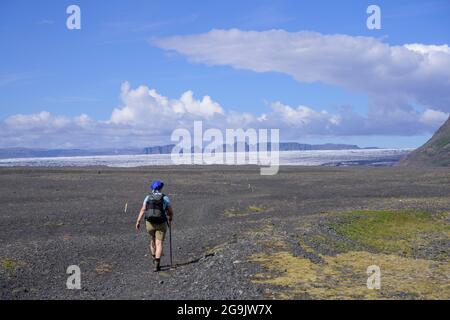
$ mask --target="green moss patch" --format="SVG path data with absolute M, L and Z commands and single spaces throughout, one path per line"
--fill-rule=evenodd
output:
M 331 224 L 337 234 L 357 243 L 385 253 L 391 253 L 409 256 L 417 249 L 428 245 L 433 241 L 441 239 L 448 239 L 450 234 L 450 225 L 444 214 L 439 216 L 424 212 L 406 211 L 358 211 L 356 212 L 346 213 L 339 221 Z
M 352 251 L 334 256 L 325 256 L 324 264 L 316 264 L 305 258 L 297 257 L 286 251 L 271 254 L 255 254 L 249 260 L 263 266 L 265 271 L 254 276 L 252 282 L 272 286 L 275 297 L 281 299 L 290 299 L 310 297 L 316 299 L 400 299 L 409 298 L 432 299 L 450 299 L 450 287 L 448 283 L 449 265 L 446 263 L 420 259 L 405 258 L 394 255 L 378 254 L 372 254 L 365 252 Z M 379 291 L 367 288 L 367 268 L 371 265 L 376 265 L 380 267 L 381 273 L 381 287 Z
M 18 270 L 26 265 L 25 262 L 17 260 L 11 259 L 7 259 L 5 258 L 1 259 L 0 257 L 0 265 L 3 270 L 10 274 L 15 274 Z
M 299 234 L 296 245 L 287 234 L 277 241 L 286 245 L 274 247 L 270 250 L 264 250 L 251 255 L 247 261 L 260 265 L 261 271 L 253 276 L 250 281 L 269 287 L 273 297 L 285 299 L 450 299 L 450 285 L 447 278 L 450 273 L 449 254 L 450 229 L 448 213 L 436 214 L 413 211 L 355 211 L 311 217 L 311 225 L 300 224 L 297 230 Z M 369 265 L 379 267 L 381 274 L 381 288 L 375 290 L 367 287 Z M 272 232 L 280 237 L 282 233 Z

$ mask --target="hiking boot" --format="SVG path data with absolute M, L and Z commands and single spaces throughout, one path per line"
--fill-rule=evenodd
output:
M 160 263 L 160 259 L 154 259 L 155 269 L 154 267 L 154 272 L 159 272 L 161 270 Z

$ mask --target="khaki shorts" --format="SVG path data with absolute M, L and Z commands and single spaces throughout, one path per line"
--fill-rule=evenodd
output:
M 158 240 L 163 241 L 164 241 L 166 232 L 167 230 L 167 224 L 166 222 L 159 224 L 151 223 L 147 221 L 146 222 L 146 227 L 147 231 L 152 239 L 155 238 Z

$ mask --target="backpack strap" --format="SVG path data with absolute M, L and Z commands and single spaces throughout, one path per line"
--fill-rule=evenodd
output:
M 166 197 L 166 194 L 162 193 L 163 209 L 164 207 L 164 197 Z M 164 210 L 164 214 L 166 211 L 167 210 Z
M 147 211 L 149 206 L 150 194 L 147 194 L 146 198 L 145 199 L 145 210 Z

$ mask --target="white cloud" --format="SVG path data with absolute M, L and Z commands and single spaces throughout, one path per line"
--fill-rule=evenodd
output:
M 191 61 L 211 65 L 225 65 L 257 72 L 279 72 L 287 74 L 300 82 L 320 82 L 367 94 L 369 102 L 367 115 L 361 115 L 349 107 L 343 107 L 336 112 L 317 110 L 312 106 L 290 106 L 280 102 L 271 103 L 271 111 L 260 114 L 253 114 L 227 110 L 207 95 L 197 99 L 192 91 L 187 91 L 178 98 L 169 98 L 144 85 L 133 88 L 126 81 L 121 88 L 121 105 L 113 110 L 109 119 L 97 121 L 84 114 L 73 118 L 42 112 L 30 115 L 14 115 L 0 122 L 0 147 L 20 146 L 53 148 L 60 147 L 79 147 L 88 148 L 103 147 L 144 146 L 169 142 L 168 138 L 173 130 L 178 127 L 191 128 L 194 120 L 204 120 L 204 127 L 227 128 L 280 128 L 281 139 L 300 140 L 308 136 L 415 135 L 434 132 L 448 117 L 450 110 L 450 48 L 446 45 L 427 45 L 417 43 L 393 46 L 373 38 L 342 35 L 325 35 L 313 32 L 289 32 L 282 30 L 272 30 L 261 32 L 232 30 L 214 30 L 203 34 L 171 37 L 153 40 L 159 47 L 186 55 Z M 15 81 L 15 77 L 10 75 L 0 77 L 0 86 Z
M 283 30 L 255 31 L 242 31 L 238 29 L 229 30 L 215 30 L 202 34 L 170 37 L 153 40 L 153 43 L 163 49 L 175 51 L 187 56 L 190 61 L 210 65 L 228 65 L 238 69 L 245 69 L 257 72 L 279 72 L 287 74 L 300 82 L 320 82 L 367 94 L 370 100 L 370 112 L 379 112 L 374 109 L 390 109 L 395 108 L 413 111 L 413 104 L 446 112 L 450 112 L 450 51 L 447 45 L 438 46 L 434 45 L 410 44 L 402 46 L 392 46 L 375 38 L 343 35 L 325 35 L 314 32 L 288 32 Z
M 415 110 L 393 109 L 382 109 L 364 116 L 357 113 L 350 107 L 344 107 L 338 112 L 316 111 L 311 107 L 302 105 L 294 107 L 278 102 L 270 103 L 271 111 L 257 115 L 243 112 L 229 111 L 207 96 L 197 100 L 191 91 L 187 91 L 177 99 L 171 99 L 146 86 L 141 85 L 134 89 L 126 81 L 121 88 L 121 106 L 112 110 L 111 117 L 104 121 L 95 121 L 85 114 L 75 117 L 70 117 L 55 115 L 45 111 L 36 114 L 14 115 L 0 122 L 0 147 L 84 148 L 115 147 L 141 147 L 158 144 L 170 143 L 169 136 L 176 127 L 192 128 L 194 120 L 203 120 L 205 129 L 211 127 L 222 129 L 231 128 L 279 128 L 282 140 L 301 140 L 307 137 L 332 136 L 378 135 L 411 135 L 434 131 L 447 119 L 449 113 L 428 109 L 421 113 Z
M 208 95 L 196 100 L 192 91 L 187 91 L 178 99 L 171 99 L 160 94 L 155 90 L 143 85 L 133 89 L 127 81 L 121 86 L 121 106 L 112 110 L 111 117 L 104 121 L 95 121 L 85 114 L 73 118 L 51 114 L 46 111 L 34 114 L 20 114 L 11 116 L 0 122 L 0 147 L 45 147 L 57 148 L 70 146 L 87 148 L 110 147 L 137 146 L 141 147 L 161 143 L 167 143 L 171 133 L 174 129 L 180 126 L 190 128 L 195 120 L 203 120 L 211 126 L 225 126 L 227 122 L 223 108 Z M 245 119 L 245 115 L 240 114 L 239 120 Z M 236 125 L 242 125 L 241 121 Z M 232 117 L 230 112 L 230 122 Z
M 450 54 L 450 47 L 447 45 L 426 45 L 415 43 L 413 44 L 409 44 L 403 45 L 409 50 L 417 52 L 423 55 L 430 53 L 440 52 L 448 54 Z
M 414 110 L 393 109 L 393 110 L 376 113 L 370 113 L 366 116 L 360 114 L 356 112 L 350 107 L 344 107 L 336 113 L 332 113 L 325 111 L 318 111 L 306 106 L 293 107 L 279 102 L 271 104 L 271 112 L 263 114 L 257 118 L 258 123 L 252 123 L 253 127 L 280 128 L 283 139 L 297 139 L 307 137 L 334 136 L 358 136 L 381 135 L 403 136 L 416 135 L 435 131 L 449 116 L 449 114 L 429 109 L 422 113 Z
M 5 121 L 6 124 L 13 128 L 20 129 L 34 128 L 35 129 L 60 128 L 66 126 L 71 123 L 71 119 L 61 116 L 52 116 L 49 112 L 43 111 L 37 114 L 32 114 L 26 115 L 20 114 L 9 117 Z
M 449 114 L 443 112 L 430 109 L 426 109 L 420 116 L 420 121 L 426 125 L 432 127 L 439 127 L 443 123 L 449 118 Z
M 224 112 L 221 106 L 216 102 L 212 100 L 209 96 L 205 96 L 200 100 L 195 99 L 192 91 L 187 91 L 181 95 L 180 99 L 170 99 L 159 94 L 155 90 L 142 85 L 135 89 L 131 89 L 129 83 L 125 82 L 122 86 L 121 91 L 121 98 L 124 106 L 114 109 L 110 121 L 115 124 L 136 124 L 156 126 L 165 126 L 167 121 L 172 121 L 178 119 L 196 117 L 203 119 L 210 119 L 217 115 L 223 114 Z

